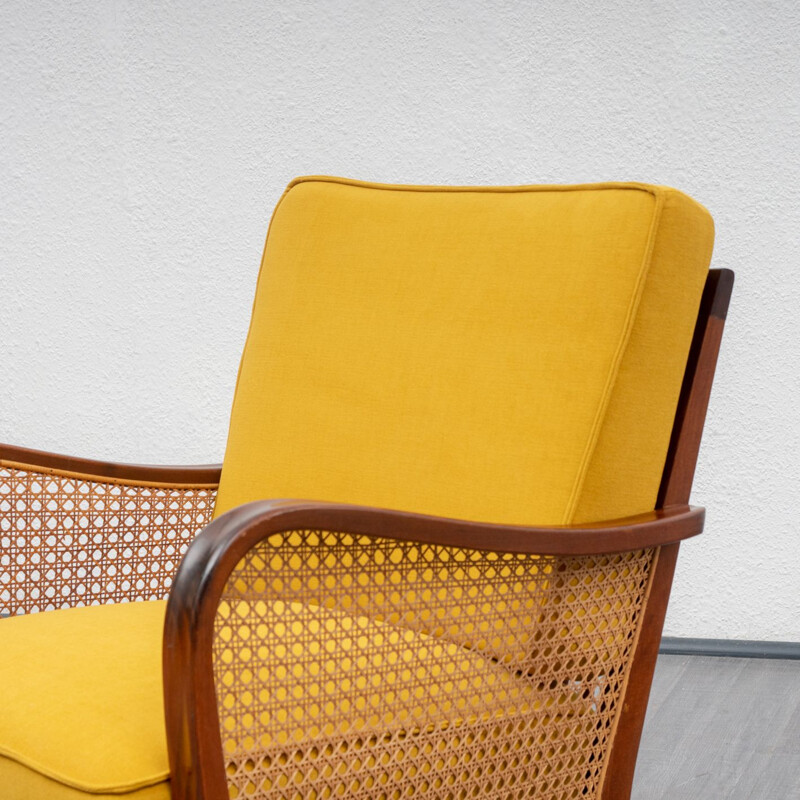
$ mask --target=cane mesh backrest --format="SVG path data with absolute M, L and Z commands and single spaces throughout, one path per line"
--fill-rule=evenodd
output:
M 535 798 L 542 800 L 597 797 L 654 559 L 653 550 L 592 557 L 539 557 L 418 544 L 326 531 L 291 531 L 271 537 L 246 556 L 231 575 L 216 616 L 213 661 L 221 735 L 230 797 L 287 800 L 422 798 Z
M 485 188 L 395 187 L 324 178 L 295 180 L 281 200 L 271 222 L 234 402 L 216 514 L 257 498 L 295 498 L 350 503 L 498 523 L 553 524 L 617 517 L 651 510 L 655 503 L 695 319 L 711 253 L 714 227 L 706 210 L 676 190 L 638 184 Z

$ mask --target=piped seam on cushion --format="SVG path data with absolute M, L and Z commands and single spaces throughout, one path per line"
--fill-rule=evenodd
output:
M 71 779 L 54 770 L 49 769 L 32 759 L 24 756 L 7 747 L 0 745 L 0 756 L 17 763 L 30 770 L 70 788 L 90 794 L 123 794 L 156 785 L 169 780 L 170 774 L 168 770 L 134 782 L 110 785 L 96 785 Z
M 568 501 L 562 524 L 567 525 L 573 521 L 581 493 L 599 438 L 600 431 L 602 427 L 621 365 L 633 328 L 646 281 L 649 274 L 656 235 L 659 228 L 664 201 L 664 192 L 650 187 L 649 191 L 655 199 L 655 207 L 638 277 L 629 305 L 621 336 L 613 358 L 612 364 L 598 406 L 589 436 Z
M 334 176 L 310 175 L 294 178 L 288 185 L 283 196 L 294 187 L 303 183 L 325 183 L 377 190 L 394 191 L 440 193 L 495 193 L 499 194 L 518 193 L 540 193 L 551 192 L 556 193 L 578 191 L 632 190 L 642 191 L 658 197 L 659 193 L 654 185 L 633 181 L 603 182 L 575 184 L 527 184 L 500 186 L 470 186 L 466 185 L 458 186 L 437 185 L 393 184 L 364 181 Z

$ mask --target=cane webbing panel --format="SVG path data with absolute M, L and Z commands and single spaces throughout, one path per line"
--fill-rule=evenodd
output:
M 175 572 L 190 541 L 212 517 L 216 489 L 122 484 L 69 473 L 46 472 L 2 466 L 0 470 L 0 617 L 61 608 L 126 601 L 165 599 Z
M 231 797 L 307 800 L 334 798 L 577 798 L 596 797 L 654 559 L 654 550 L 590 557 L 538 557 L 417 544 L 332 532 L 296 531 L 275 535 L 248 553 L 231 575 L 216 615 L 213 664 L 222 742 Z

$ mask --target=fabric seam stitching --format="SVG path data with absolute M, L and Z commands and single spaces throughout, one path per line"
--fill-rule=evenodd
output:
M 48 779 L 77 790 L 93 794 L 121 794 L 135 791 L 165 782 L 169 779 L 169 770 L 157 774 L 132 783 L 111 785 L 93 785 L 87 782 L 80 782 L 71 779 L 53 770 L 47 768 L 33 760 L 25 757 L 8 747 L 0 746 L 0 758 L 6 758 Z
M 635 322 L 638 309 L 652 262 L 652 256 L 664 201 L 663 192 L 651 191 L 656 201 L 646 246 L 633 294 L 632 294 L 622 331 L 598 406 L 589 436 L 567 504 L 562 523 L 566 525 L 573 522 L 581 492 L 595 451 L 601 428 L 607 412 L 611 397 Z

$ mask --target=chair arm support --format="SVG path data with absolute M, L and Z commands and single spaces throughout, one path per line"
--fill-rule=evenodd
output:
M 705 510 L 682 505 L 618 520 L 572 526 L 530 527 L 476 523 L 380 509 L 304 501 L 273 500 L 245 504 L 219 517 L 193 541 L 178 570 L 168 600 L 163 649 L 165 704 L 173 798 L 227 798 L 218 725 L 212 664 L 215 614 L 231 573 L 248 551 L 275 534 L 291 531 L 329 531 L 415 543 L 505 553 L 557 556 L 614 554 L 674 543 L 702 532 Z
M 0 617 L 80 605 L 165 597 L 181 557 L 188 543 L 212 517 L 220 470 L 218 465 L 180 467 L 128 465 L 70 457 L 0 443 Z
M 194 488 L 215 488 L 219 483 L 221 464 L 178 466 L 156 465 L 141 465 L 102 461 L 53 453 L 0 443 L 0 467 L 28 468 L 47 473 L 70 474 L 97 480 L 130 484 L 145 484 L 152 485 L 165 484 L 174 485 L 179 484 Z

